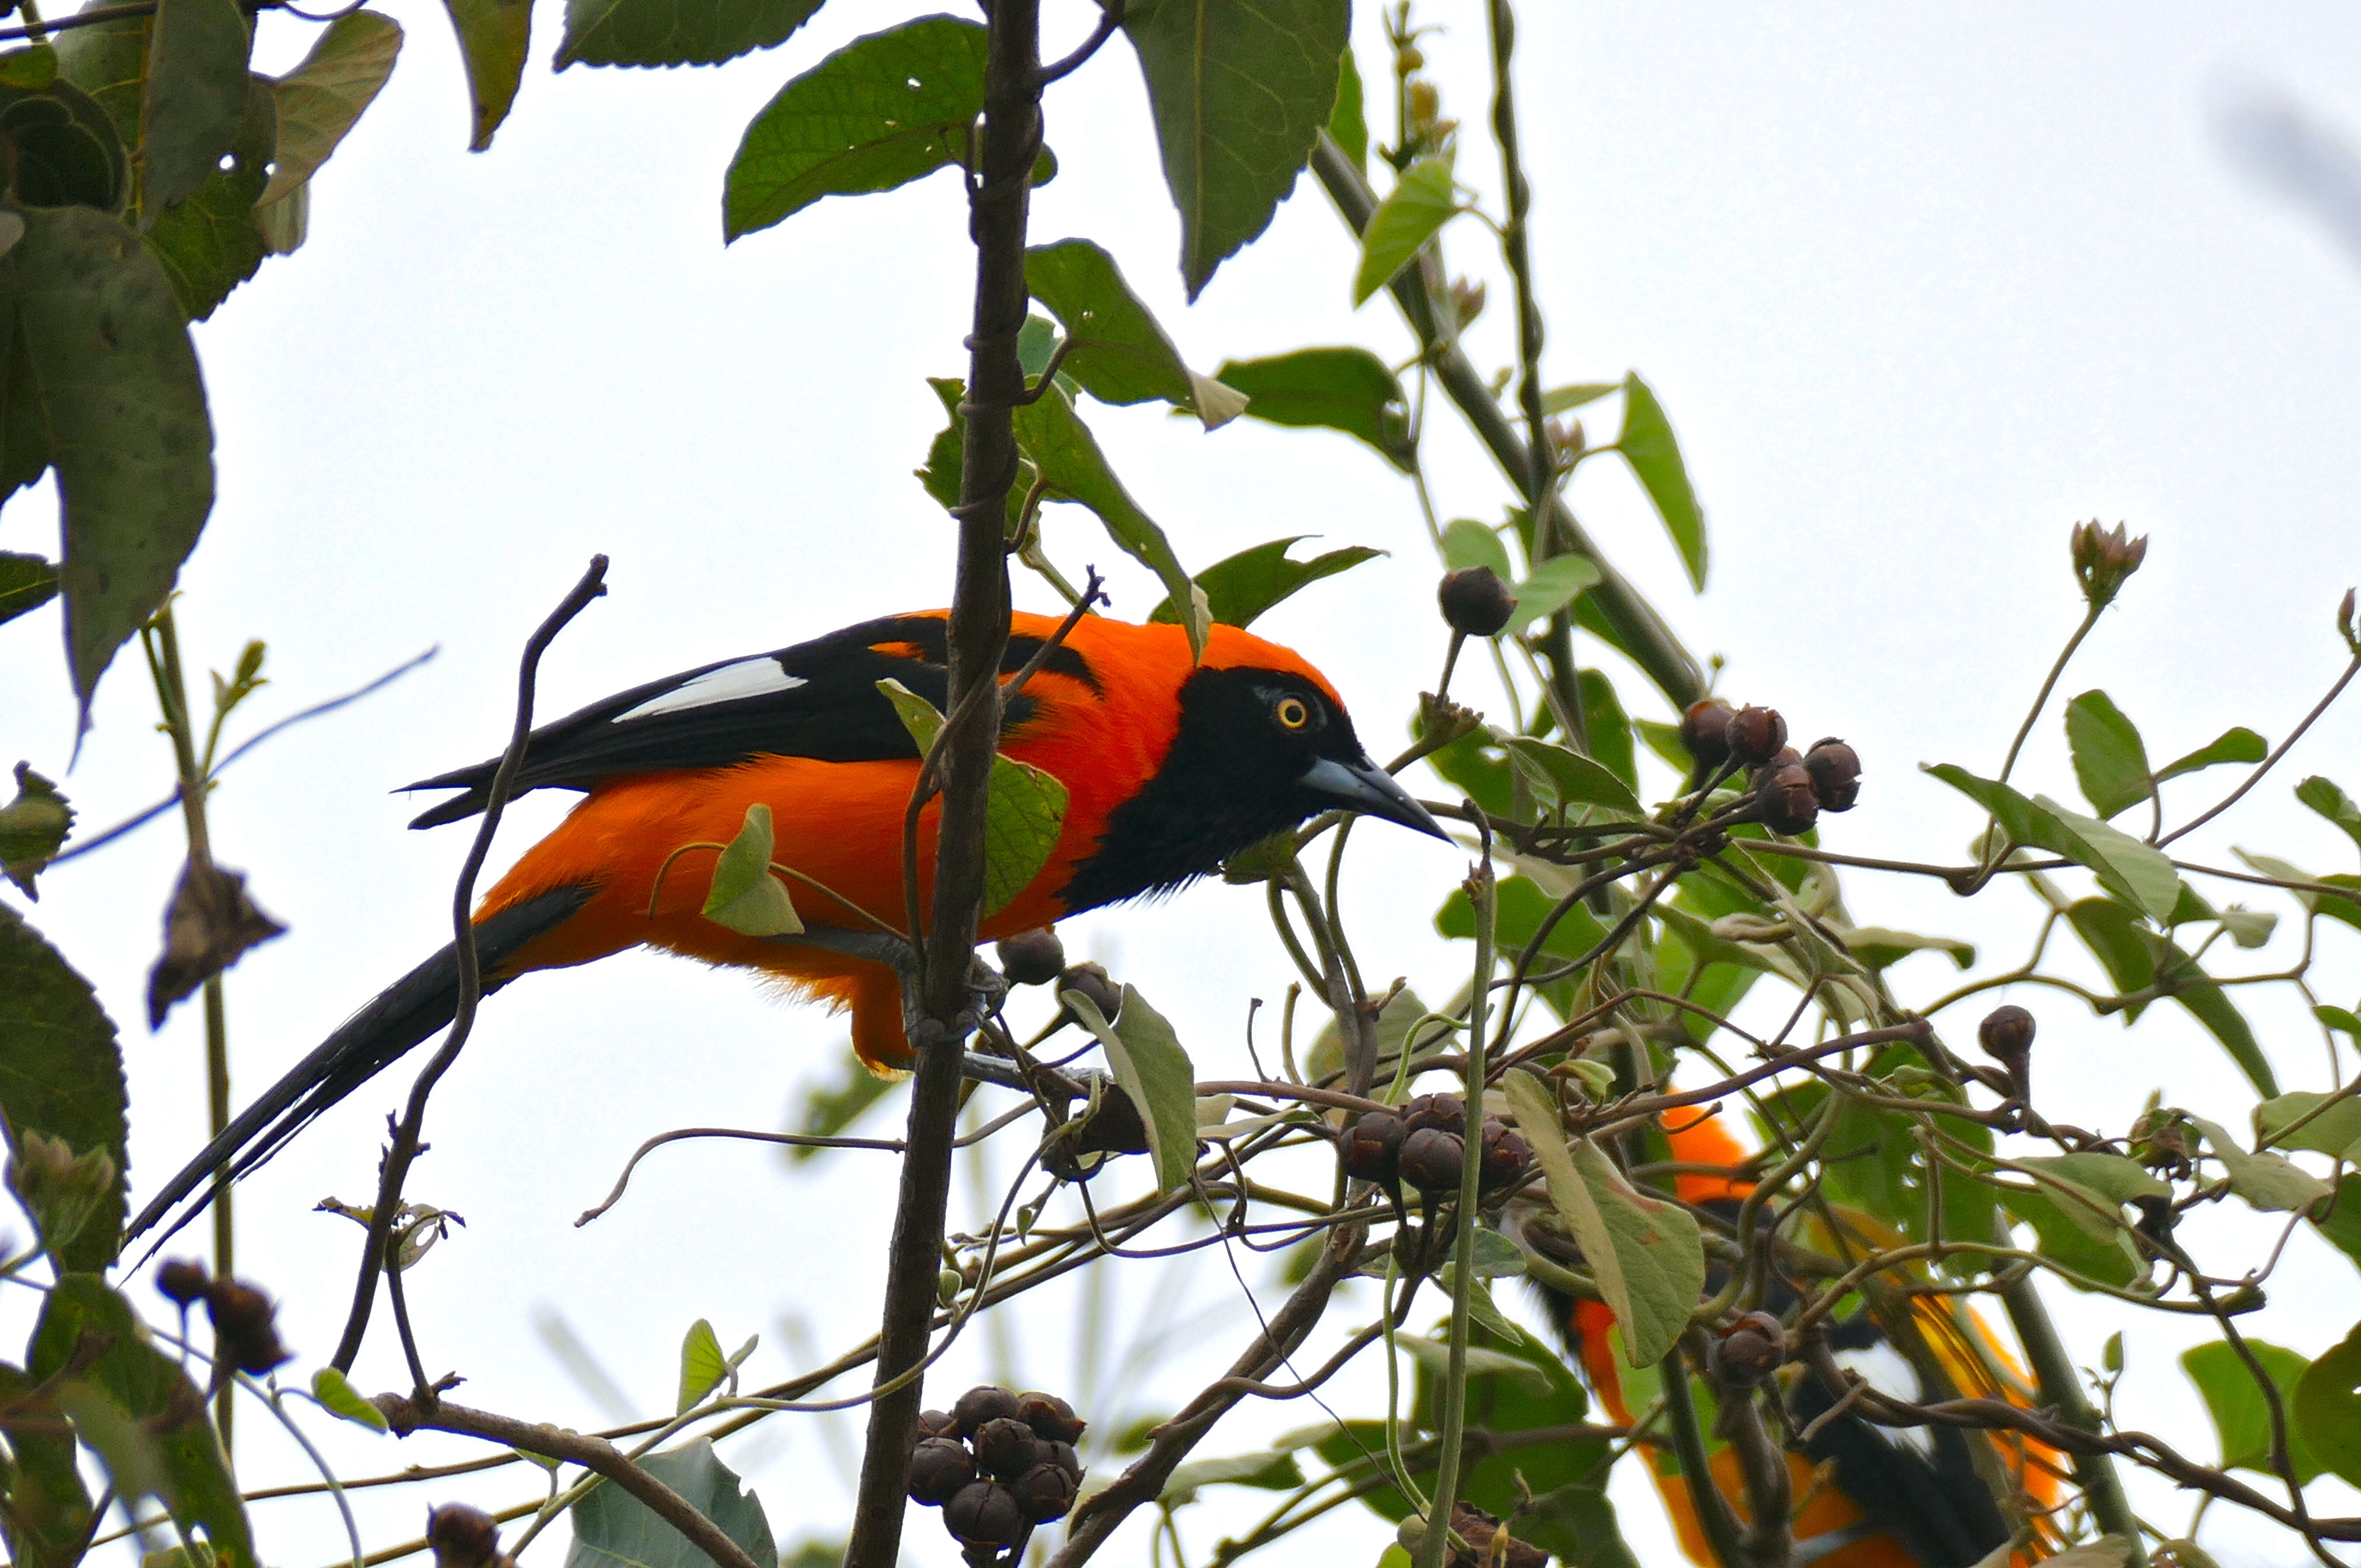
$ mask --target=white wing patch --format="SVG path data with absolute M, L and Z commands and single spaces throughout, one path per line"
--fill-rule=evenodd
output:
M 1862 1377 L 1875 1391 L 1903 1402 L 1921 1403 L 1925 1392 L 1915 1368 L 1894 1346 L 1883 1341 L 1867 1348 L 1835 1351 L 1833 1359 L 1842 1367 Z M 1935 1442 L 1931 1430 L 1925 1427 L 1872 1427 L 1872 1431 L 1895 1445 L 1911 1450 L 1930 1460 L 1934 1457 Z
M 785 674 L 775 657 L 766 655 L 734 662 L 708 671 L 621 714 L 611 721 L 619 722 L 787 691 L 807 685 L 806 679 Z

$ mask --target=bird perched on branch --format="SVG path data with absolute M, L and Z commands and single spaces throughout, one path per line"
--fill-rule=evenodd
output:
M 1994 1489 L 2019 1494 L 2039 1509 L 2056 1501 L 2058 1456 L 2037 1443 L 2015 1444 L 1955 1427 L 1885 1428 L 1843 1408 L 1845 1390 L 1829 1388 L 1809 1365 L 1793 1368 L 1772 1396 L 1786 1400 L 1789 1433 L 1810 1438 L 1787 1451 L 1795 1562 L 1820 1568 L 1971 1568 L 2010 1541 L 2013 1532 Z M 1899 1304 L 1865 1305 L 1835 1323 L 1828 1340 L 1836 1365 L 1889 1396 L 1916 1404 L 1971 1394 L 2026 1403 L 2023 1376 L 1982 1320 L 1949 1296 L 1921 1295 Z M 1750 1190 L 1748 1157 L 1717 1116 L 1668 1130 L 1675 1196 L 1694 1210 L 1730 1223 Z M 1543 1287 L 1549 1316 L 1613 1419 L 1631 1425 L 1612 1314 L 1604 1303 Z M 1651 1472 L 1686 1553 L 1708 1568 L 1718 1561 L 1697 1516 L 1697 1502 L 1665 1444 L 1650 1443 Z M 1742 1464 L 1736 1449 L 1715 1444 L 1708 1459 L 1714 1485 L 1741 1521 L 1747 1517 Z M 1763 1306 L 1773 1318 L 1793 1318 L 1798 1299 L 1774 1272 Z M 1526 1237 L 1548 1251 L 1566 1251 L 1571 1245 L 1527 1228 Z M 1711 1391 L 1697 1384 L 1705 1427 L 1712 1428 Z M 1708 1277 L 1708 1290 L 1718 1290 L 1728 1277 L 1717 1265 Z M 1883 1246 L 1899 1238 L 1874 1234 L 1851 1238 Z M 1846 1215 L 1846 1223 L 1883 1230 L 1865 1216 Z
M 921 765 L 918 745 L 881 681 L 946 707 L 946 612 L 930 611 L 872 620 L 784 650 L 705 666 L 612 696 L 532 732 L 513 787 L 582 790 L 588 797 L 484 896 L 473 920 L 486 992 L 529 970 L 577 966 L 641 944 L 774 977 L 788 992 L 851 1012 L 853 1045 L 863 1061 L 884 1070 L 907 1062 L 899 977 L 890 965 L 790 938 L 746 935 L 703 916 L 714 863 L 709 851 L 735 839 L 753 806 L 766 806 L 776 827 L 772 863 L 789 872 L 794 909 L 807 927 L 906 932 L 904 823 Z M 1365 753 L 1335 688 L 1297 653 L 1232 627 L 1214 625 L 1198 660 L 1181 627 L 1082 617 L 1055 647 L 1056 619 L 1013 615 L 1002 683 L 1047 649 L 1042 664 L 1004 706 L 1000 753 L 1055 778 L 1066 793 L 1062 821 L 1038 871 L 981 924 L 984 938 L 1027 930 L 1091 908 L 1178 889 L 1246 847 L 1331 807 L 1363 812 L 1443 838 L 1428 813 Z M 137 1236 L 223 1168 L 243 1176 L 326 1110 L 452 1020 L 460 992 L 456 955 L 448 947 L 379 995 L 251 1106 L 161 1190 L 128 1229 Z M 484 810 L 498 762 L 489 761 L 409 785 L 463 792 L 416 817 L 415 828 L 460 820 Z M 916 861 L 920 905 L 930 900 L 939 802 L 918 815 Z

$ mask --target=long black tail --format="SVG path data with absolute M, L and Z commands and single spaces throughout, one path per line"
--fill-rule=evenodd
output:
M 233 1179 L 243 1177 L 269 1158 L 311 1122 L 453 1020 L 457 1007 L 459 982 L 456 949 L 448 945 L 375 998 L 251 1104 L 161 1189 L 126 1229 L 126 1243 L 158 1224 L 183 1201 L 195 1200 L 163 1234 L 168 1235 L 202 1213 L 211 1201 L 214 1173 L 226 1168 Z M 577 914 L 595 890 L 585 885 L 553 890 L 503 909 L 475 926 L 486 994 L 505 983 L 497 968 L 531 941 Z

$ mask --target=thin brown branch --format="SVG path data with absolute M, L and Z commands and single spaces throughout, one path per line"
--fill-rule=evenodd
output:
M 1089 1561 L 1136 1508 L 1158 1497 L 1170 1475 L 1222 1416 L 1247 1396 L 1227 1386 L 1202 1391 L 1183 1410 L 1158 1429 L 1148 1450 L 1109 1486 L 1094 1495 L 1075 1511 L 1066 1544 L 1051 1557 L 1046 1568 L 1077 1568 Z M 1231 1379 L 1261 1380 L 1288 1359 L 1321 1320 L 1335 1286 L 1354 1266 L 1367 1225 L 1343 1224 L 1332 1232 L 1310 1274 L 1230 1368 L 1224 1385 Z
M 608 557 L 597 554 L 572 590 L 528 640 L 522 659 L 511 738 L 488 788 L 480 824 L 454 890 L 453 916 L 459 991 L 454 1019 L 443 1044 L 414 1082 L 402 1121 L 381 1163 L 379 1184 L 347 1321 L 331 1364 L 339 1372 L 349 1373 L 359 1350 L 373 1307 L 379 1271 L 386 1265 L 404 1179 L 418 1150 L 427 1100 L 467 1041 L 482 992 L 480 964 L 471 916 L 475 883 L 514 786 L 531 731 L 539 662 L 549 645 L 581 610 L 604 593 Z M 432 1402 L 432 1391 L 422 1387 L 418 1398 Z
M 498 1442 L 515 1449 L 582 1465 L 630 1494 L 677 1530 L 720 1568 L 759 1568 L 752 1556 L 680 1495 L 601 1438 L 573 1433 L 435 1399 L 427 1404 L 396 1395 L 382 1395 L 376 1401 L 397 1435 L 425 1428 Z

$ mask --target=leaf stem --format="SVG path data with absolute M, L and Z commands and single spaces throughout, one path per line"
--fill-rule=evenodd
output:
M 1497 884 L 1491 866 L 1489 831 L 1481 828 L 1483 858 L 1465 883 L 1474 914 L 1476 951 L 1463 1085 L 1463 1162 L 1456 1205 L 1447 1372 L 1443 1387 L 1435 1492 L 1426 1517 L 1427 1529 L 1415 1555 L 1416 1568 L 1443 1568 L 1459 1484 L 1466 1412 L 1468 1342 L 1475 1247 L 1483 1172 L 1483 1099 L 1487 1082 L 1486 1017 L 1494 959 Z
M 172 743 L 178 782 L 176 795 L 181 805 L 188 847 L 186 877 L 209 878 L 214 872 L 207 812 L 208 785 L 203 763 L 199 761 L 172 603 L 169 598 L 148 628 L 149 661 L 166 729 Z M 221 1136 L 232 1115 L 224 982 L 217 972 L 203 981 L 209 1138 Z M 233 1278 L 236 1266 L 232 1179 L 226 1164 L 213 1179 L 213 1270 L 219 1279 Z M 225 1456 L 234 1454 L 235 1384 L 224 1378 L 214 1395 L 214 1421 Z M 40 21 L 28 4 L 25 14 L 37 28 Z

